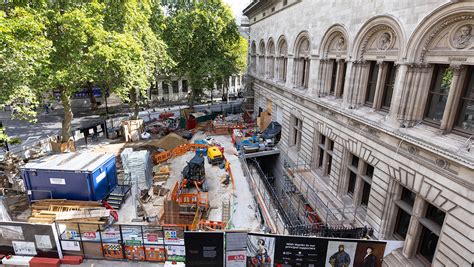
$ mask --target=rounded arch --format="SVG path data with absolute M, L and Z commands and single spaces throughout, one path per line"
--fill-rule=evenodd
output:
M 407 49 L 408 51 L 407 60 L 416 63 L 423 63 L 434 62 L 445 63 L 450 61 L 450 57 L 466 58 L 470 56 L 471 60 L 466 60 L 472 63 L 474 56 L 474 14 L 472 6 L 467 6 L 461 2 L 445 4 L 436 9 L 425 17 L 418 25 L 408 41 Z
M 274 56 L 275 54 L 275 45 L 272 37 L 271 36 L 267 42 L 267 51 L 268 55 L 270 55 Z
M 307 31 L 304 31 L 299 34 L 298 35 L 295 41 L 294 46 L 294 55 L 297 57 L 309 57 L 310 55 L 310 51 L 311 45 L 309 35 Z
M 259 55 L 265 55 L 265 43 L 263 39 L 261 41 L 260 39 L 259 47 L 258 51 Z
M 323 36 L 319 51 L 321 58 L 325 59 L 340 56 L 341 58 L 345 58 L 349 56 L 349 36 L 347 30 L 345 26 L 341 24 L 334 24 L 330 26 Z
M 257 51 L 256 49 L 256 45 L 255 41 L 252 41 L 251 45 L 251 49 L 250 52 L 251 50 L 251 55 L 256 55 Z
M 405 33 L 398 20 L 392 16 L 388 15 L 374 16 L 366 22 L 364 24 L 358 32 L 355 38 L 352 53 L 357 60 L 364 60 L 368 58 L 376 59 L 378 56 L 383 55 L 385 59 L 398 61 L 405 57 L 406 51 L 404 48 L 406 43 Z
M 285 35 L 284 37 L 283 35 L 279 37 L 278 42 L 278 46 L 277 53 L 278 51 L 278 56 L 288 56 L 288 44 L 286 40 Z

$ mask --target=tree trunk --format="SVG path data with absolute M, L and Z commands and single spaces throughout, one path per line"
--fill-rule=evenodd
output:
M 87 88 L 90 99 L 91 106 L 91 110 L 95 111 L 96 110 L 98 109 L 97 101 L 94 94 L 93 89 L 93 84 L 91 82 L 87 82 Z
M 60 90 L 60 96 L 64 111 L 64 115 L 62 123 L 62 132 L 61 141 L 62 143 L 67 142 L 69 141 L 71 129 L 71 125 L 73 117 L 73 114 L 71 105 L 70 96 L 65 87 L 61 87 Z
M 193 109 L 194 107 L 195 100 L 196 94 L 195 96 L 195 91 L 196 90 L 192 89 L 190 94 L 189 103 L 190 108 Z
M 138 119 L 139 113 L 138 93 L 138 92 L 137 88 L 132 90 L 131 99 L 131 103 L 134 109 L 133 116 L 132 114 L 132 119 L 134 120 Z

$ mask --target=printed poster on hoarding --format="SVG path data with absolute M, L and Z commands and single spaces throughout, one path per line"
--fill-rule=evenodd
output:
M 52 247 L 51 240 L 49 235 L 35 235 L 36 247 L 39 249 L 52 249 Z
M 305 266 L 313 264 L 315 266 L 322 266 L 326 256 L 327 244 L 327 240 L 323 239 L 315 238 L 292 236 L 277 236 L 277 241 L 275 247 L 275 264 L 284 264 L 294 266 L 299 266 L 303 265 Z
M 37 253 L 34 242 L 14 241 L 12 241 L 13 248 L 16 255 L 37 255 Z
M 185 245 L 184 240 L 183 238 L 179 238 L 178 233 L 176 230 L 164 230 L 165 244 L 168 245 Z
M 2 239 L 17 240 L 24 240 L 23 231 L 21 226 L 14 226 L 4 225 L 0 225 L 0 237 L 4 238 Z
M 252 266 L 256 267 L 263 266 L 273 266 L 274 262 L 274 257 L 276 237 L 275 236 L 252 234 L 248 234 L 247 245 L 247 266 Z
M 224 232 L 184 232 L 185 239 L 186 255 L 186 266 L 211 266 L 215 267 L 224 266 Z
M 227 232 L 225 235 L 225 243 L 226 255 L 225 259 L 226 261 L 226 267 L 245 267 L 247 259 L 247 232 Z
M 185 247 L 186 246 L 174 246 L 170 245 L 172 246 L 166 246 L 167 256 L 167 260 L 170 261 L 184 262 L 186 258 Z

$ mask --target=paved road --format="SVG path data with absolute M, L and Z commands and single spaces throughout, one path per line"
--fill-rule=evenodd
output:
M 44 112 L 38 114 L 38 122 L 33 124 L 25 121 L 17 120 L 12 120 L 10 116 L 10 112 L 0 111 L 0 120 L 4 126 L 7 134 L 11 137 L 18 137 L 22 141 L 22 145 L 24 145 L 28 142 L 60 134 L 63 113 L 62 109 L 56 109 L 47 114 Z M 100 115 L 91 114 L 91 111 L 87 109 L 76 109 L 74 112 L 74 117 L 72 123 L 72 129 L 76 129 L 82 125 L 86 125 L 101 119 Z M 188 106 L 184 105 L 174 105 L 172 106 L 164 106 L 152 108 L 140 113 L 143 114 L 148 112 L 157 113 L 165 111 L 177 111 Z M 211 107 L 207 104 L 203 105 L 196 105 L 195 109 L 205 109 L 210 108 L 214 111 L 222 110 L 224 104 L 217 103 Z M 116 113 L 125 114 L 130 111 L 126 105 L 119 107 L 115 107 Z M 104 109 L 101 109 L 95 113 L 100 114 L 106 113 Z

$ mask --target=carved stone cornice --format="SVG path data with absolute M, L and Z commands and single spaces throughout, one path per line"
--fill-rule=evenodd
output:
M 425 58 L 426 54 L 429 50 L 429 47 L 436 36 L 442 31 L 448 27 L 460 21 L 466 20 L 470 20 L 474 18 L 474 15 L 461 15 L 459 16 L 453 17 L 446 19 L 432 30 L 426 39 L 423 43 L 419 57 L 419 62 L 423 62 Z

